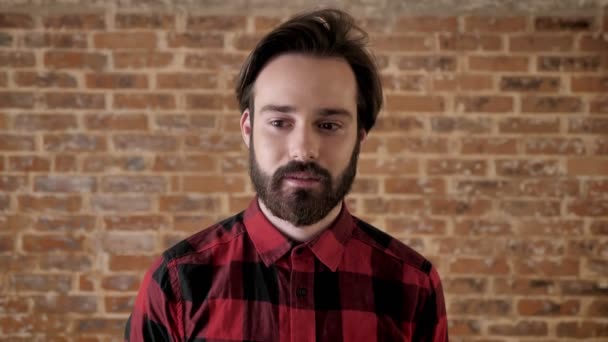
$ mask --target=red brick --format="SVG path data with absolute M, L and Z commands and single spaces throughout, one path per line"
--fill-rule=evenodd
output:
M 519 278 L 511 279 L 498 278 L 494 280 L 494 285 L 493 289 L 495 293 L 499 293 L 507 295 L 524 295 L 529 296 L 544 295 L 548 295 L 556 292 L 556 285 L 554 280 L 539 279 Z
M 232 135 L 224 134 L 211 134 L 207 134 L 194 136 L 186 136 L 185 141 L 185 146 L 188 151 L 193 152 L 200 152 L 202 150 L 209 152 L 231 152 L 245 151 L 245 147 L 241 135 L 231 134 Z
M 76 156 L 68 154 L 59 154 L 55 155 L 54 162 L 54 171 L 59 172 L 74 172 L 78 169 Z
M 16 130 L 29 131 L 34 131 L 38 130 L 45 131 L 68 130 L 77 128 L 77 123 L 75 115 L 65 114 L 17 114 L 14 118 L 13 126 Z
M 201 49 L 220 49 L 224 47 L 224 34 L 202 32 L 189 32 L 183 33 L 171 32 L 167 34 L 168 47 L 173 48 L 183 47 Z
M 473 320 L 454 319 L 450 319 L 450 328 L 449 332 L 450 336 L 478 336 L 481 332 L 481 325 L 479 321 Z
M 390 154 L 405 152 L 414 153 L 434 153 L 445 154 L 448 150 L 448 140 L 444 138 L 427 138 L 405 137 L 391 137 L 387 139 L 386 148 Z
M 427 208 L 423 200 L 419 199 L 409 199 L 397 198 L 388 200 L 380 197 L 374 198 L 368 198 L 370 197 L 364 199 L 363 204 L 366 213 L 374 215 L 377 214 L 390 216 L 391 215 L 419 215 L 426 212 Z M 401 224 L 400 229 L 403 230 L 403 219 L 401 219 Z M 438 230 L 445 230 L 445 226 L 444 228 L 437 227 Z
M 195 172 L 199 173 L 207 171 L 215 171 L 217 166 L 217 158 L 209 155 L 191 155 L 193 154 L 184 156 L 170 155 L 156 156 L 153 167 L 153 170 L 162 172 L 166 171 L 179 172 Z
M 434 50 L 434 43 L 431 36 L 413 35 L 404 35 L 390 34 L 388 35 L 379 35 L 375 36 L 370 39 L 370 48 L 376 51 L 382 51 L 395 52 L 407 50 L 408 52 L 421 51 L 430 51 Z
M 101 192 L 118 193 L 122 193 L 126 192 L 131 193 L 141 192 L 148 193 L 153 193 L 166 192 L 168 187 L 166 178 L 161 176 L 130 176 L 115 175 L 111 176 L 104 176 L 101 181 Z
M 200 54 L 188 54 L 185 56 L 184 65 L 187 68 L 191 68 L 213 70 L 224 69 L 239 70 L 245 60 L 247 55 L 242 52 L 237 53 L 227 52 L 210 51 Z
M 88 47 L 88 42 L 87 35 L 83 33 L 27 33 L 24 37 L 25 47 L 38 48 L 78 49 L 83 49 Z
M 446 228 L 445 222 L 440 220 L 422 219 L 403 220 L 402 218 L 386 218 L 386 232 L 396 237 L 410 237 L 413 235 L 440 235 L 445 234 Z M 388 214 L 394 212 L 393 210 L 388 210 Z
M 246 156 L 228 156 L 221 158 L 220 164 L 220 168 L 222 173 L 246 173 L 249 168 L 249 164 L 248 160 Z M 212 163 L 207 166 L 203 165 L 203 169 L 212 170 L 214 169 L 209 168 L 214 166 L 213 160 Z
M 12 46 L 14 41 L 14 37 L 9 33 L 5 32 L 0 32 L 0 46 L 5 47 L 10 47 Z
M 554 52 L 568 52 L 573 50 L 573 36 L 566 36 L 544 35 L 534 34 L 536 35 L 514 36 L 509 38 L 509 51 L 516 52 L 543 52 L 547 51 Z
M 500 211 L 508 215 L 515 217 L 525 217 L 529 216 L 536 217 L 554 217 L 560 215 L 560 201 L 550 201 L 544 200 L 540 201 L 524 200 L 512 200 L 510 201 L 501 201 L 499 204 Z
M 95 227 L 95 217 L 83 215 L 72 216 L 72 215 L 67 216 L 63 215 L 45 215 L 37 218 L 33 228 L 40 231 L 57 232 L 71 232 L 92 231 Z
M 442 237 L 440 238 L 433 239 L 433 244 L 436 245 L 440 254 L 461 255 L 491 256 L 495 253 L 497 249 L 501 248 L 499 243 L 486 239 L 473 238 L 451 238 Z
M 152 13 L 118 13 L 115 18 L 115 27 L 121 29 L 160 29 L 169 30 L 175 28 L 175 15 Z
M 0 108 L 17 108 L 28 109 L 33 108 L 35 104 L 34 99 L 34 94 L 26 92 L 0 92 Z
M 600 216 L 604 216 L 608 215 L 608 201 L 593 198 L 591 199 L 577 199 L 570 202 L 568 206 L 568 213 L 573 214 L 579 216 L 588 216 L 593 217 Z
M 138 195 L 95 195 L 90 197 L 90 205 L 93 210 L 104 211 L 121 212 L 144 211 L 150 211 L 153 205 L 153 200 L 150 196 Z
M 556 333 L 558 337 L 570 337 L 578 339 L 576 340 L 598 337 L 608 337 L 608 329 L 605 323 L 600 322 L 588 321 L 577 321 L 573 322 L 558 322 L 556 329 Z
M 490 200 L 474 199 L 434 199 L 430 200 L 431 212 L 434 215 L 461 215 L 465 216 L 469 215 L 476 216 L 484 215 L 490 211 L 492 206 Z
M 589 317 L 606 317 L 608 314 L 608 301 L 607 301 L 603 299 L 599 299 L 592 301 L 586 312 L 586 316 Z
M 124 319 L 110 318 L 101 318 L 89 317 L 85 319 L 75 319 L 73 323 L 73 328 L 76 335 L 87 334 L 103 334 L 108 335 L 115 336 L 123 330 L 125 323 Z
M 444 277 L 442 280 L 443 289 L 448 293 L 459 294 L 467 294 L 476 295 L 486 293 L 488 287 L 489 279 L 483 279 L 468 277 L 450 278 Z
M 569 139 L 565 138 L 528 138 L 525 142 L 524 147 L 527 154 L 563 155 L 583 155 L 586 153 L 586 149 L 584 141 L 578 138 Z
M 155 216 L 149 215 L 145 216 L 141 215 L 133 215 L 129 216 L 108 216 L 104 217 L 104 221 L 106 229 L 111 230 L 159 230 L 167 227 L 168 221 L 162 216 Z
M 0 151 L 31 151 L 35 150 L 36 146 L 35 140 L 33 136 L 24 135 L 8 134 L 0 134 Z
M 77 93 L 57 92 L 52 92 L 50 93 L 45 93 L 45 100 L 47 108 L 52 109 L 60 108 L 73 109 L 105 109 L 105 99 L 104 94 Z
M 523 275 L 548 276 L 549 277 L 572 276 L 580 276 L 580 261 L 577 259 L 562 258 L 558 259 L 546 259 L 527 258 L 523 259 L 515 260 L 515 269 L 518 274 Z
M 176 109 L 176 101 L 174 95 L 171 94 L 159 93 L 154 94 L 147 93 L 143 94 L 113 94 L 113 108 L 118 109 Z
M 575 176 L 605 176 L 608 172 L 608 160 L 604 159 L 596 158 L 572 158 L 567 160 L 567 165 L 568 175 Z
M 262 33 L 256 33 L 252 34 L 239 34 L 235 36 L 232 40 L 232 45 L 236 50 L 245 51 L 249 51 L 253 50 L 262 39 L 265 35 Z
M 50 164 L 51 162 L 49 158 L 44 157 L 27 155 L 28 156 L 9 156 L 8 159 L 8 167 L 7 167 L 9 171 L 37 172 L 46 172 L 50 171 Z
M 571 77 L 571 90 L 574 92 L 596 92 L 606 94 L 608 91 L 608 77 L 599 77 L 586 76 L 582 77 Z
M 487 165 L 486 161 L 482 160 L 452 159 L 441 158 L 443 159 L 430 159 L 426 161 L 426 174 L 431 175 L 469 175 L 482 176 L 487 174 Z
M 155 253 L 157 244 L 157 239 L 154 233 L 141 231 L 137 232 L 127 232 L 129 233 L 113 231 L 105 234 L 104 235 L 101 242 L 103 250 L 112 254 L 134 254 L 139 255 L 145 253 Z
M 493 275 L 505 275 L 510 273 L 510 266 L 506 259 L 502 258 L 480 258 L 460 257 L 456 257 L 450 264 L 450 272 L 458 274 L 463 273 Z
M 19 29 L 17 28 L 26 29 L 30 29 L 34 28 L 34 20 L 31 15 L 21 13 L 9 12 L 0 13 L 0 28 L 5 29 Z
M 212 193 L 225 191 L 232 192 L 243 192 L 245 189 L 245 183 L 243 178 L 239 177 L 211 176 L 183 176 L 182 181 L 182 186 L 190 192 Z
M 105 137 L 81 134 L 64 134 L 60 135 L 45 135 L 43 138 L 43 146 L 45 151 L 58 152 L 86 152 L 103 151 L 107 150 L 107 143 Z
M 567 72 L 591 72 L 599 70 L 601 63 L 599 56 L 537 56 L 537 69 L 540 71 L 545 71 L 556 72 L 560 71 Z
M 159 210 L 162 211 L 178 212 L 191 211 L 201 214 L 207 213 L 210 214 L 216 213 L 220 207 L 219 199 L 210 196 L 202 195 L 166 195 L 159 198 Z
M 460 220 L 454 223 L 454 231 L 456 235 L 461 236 L 506 236 L 512 234 L 513 232 L 511 225 L 507 222 L 472 219 L 466 219 Z
M 82 193 L 95 192 L 97 188 L 97 183 L 95 177 L 68 175 L 70 176 L 60 175 L 55 175 L 51 176 L 34 176 L 34 191 L 39 192 L 51 192 Z
M 357 177 L 354 182 L 351 189 L 351 193 L 356 195 L 357 194 L 373 194 L 378 193 L 379 189 L 379 180 L 370 178 L 361 177 Z
M 600 98 L 598 99 L 592 99 L 590 102 L 590 113 L 595 114 L 604 114 L 608 113 L 608 98 L 604 99 Z
M 527 17 L 507 17 L 485 16 L 472 16 L 470 17 L 465 17 L 465 32 L 478 32 L 485 33 L 489 32 L 504 33 L 509 33 L 525 31 L 527 27 Z
M 61 235 L 53 235 L 47 234 L 43 235 L 39 234 L 36 235 L 24 234 L 22 238 L 22 246 L 24 251 L 29 252 L 41 252 L 56 251 L 58 250 L 63 251 L 76 252 L 83 251 L 85 239 L 82 236 L 76 237 Z
M 181 216 L 174 216 L 172 228 L 179 231 L 183 231 L 188 232 L 193 234 L 199 231 L 204 227 L 208 227 L 217 222 L 218 220 L 211 216 L 205 215 L 184 216 L 180 215 Z M 248 202 L 241 208 L 241 210 L 247 207 Z M 249 198 L 244 199 L 248 201 L 252 199 L 248 197 Z M 232 204 L 232 197 L 229 202 Z M 232 205 L 230 205 L 231 210 L 232 212 Z
M 608 288 L 602 285 L 600 281 L 594 280 L 565 280 L 561 282 L 561 292 L 565 295 L 581 296 L 585 296 L 604 297 L 608 292 Z
M 503 46 L 501 37 L 497 35 L 457 34 L 452 34 L 448 35 L 439 35 L 439 48 L 443 51 L 497 51 L 502 50 Z
M 496 172 L 498 176 L 525 177 L 543 177 L 556 176 L 562 174 L 558 160 L 528 160 L 506 159 L 496 160 Z
M 108 63 L 108 58 L 105 54 L 90 52 L 78 52 L 56 51 L 48 51 L 44 53 L 44 66 L 45 66 L 51 69 L 73 69 L 78 70 L 82 69 L 101 70 L 106 68 Z
M 109 255 L 109 269 L 112 271 L 132 271 L 141 272 L 141 271 L 149 268 L 152 264 L 158 257 L 156 256 L 134 255 Z
M 584 182 L 586 190 L 587 189 L 588 196 L 602 196 L 606 194 L 608 194 L 608 180 L 588 180 Z
M 454 133 L 458 132 L 466 134 L 475 134 L 490 133 L 492 129 L 492 121 L 488 118 L 455 117 L 436 116 L 431 118 L 431 130 L 435 133 Z
M 98 155 L 93 156 L 85 156 L 82 163 L 82 170 L 85 172 L 106 172 L 111 170 L 128 171 L 135 172 L 149 169 L 149 166 L 143 156 L 134 156 Z
M 505 300 L 495 299 L 491 300 L 487 299 L 458 299 L 450 301 L 450 305 L 451 311 L 456 315 L 474 315 L 487 317 L 492 318 L 490 317 L 510 316 L 512 313 L 512 304 L 510 300 Z
M 100 49 L 153 49 L 157 48 L 157 35 L 152 32 L 105 32 L 103 33 L 98 33 L 93 36 L 94 47 Z
M 420 117 L 416 116 L 388 116 L 380 116 L 378 117 L 374 126 L 374 131 L 383 132 L 409 132 L 424 131 L 424 121 Z
M 401 70 L 412 71 L 418 71 L 422 70 L 429 71 L 455 71 L 458 63 L 456 57 L 451 56 L 424 55 L 426 56 L 403 56 L 397 57 L 396 62 L 397 67 Z
M 392 178 L 386 178 L 384 184 L 385 192 L 391 194 L 444 194 L 446 190 L 446 185 L 444 180 L 435 178 L 422 180 L 414 178 L 390 177 Z
M 424 32 L 428 33 L 437 32 L 448 32 L 457 31 L 458 27 L 458 17 L 424 16 L 408 16 L 406 17 L 399 17 L 396 21 L 393 30 L 397 32 Z
M 519 76 L 503 76 L 500 80 L 500 90 L 504 91 L 527 92 L 558 92 L 560 85 L 560 79 L 557 77 L 541 77 Z
M 431 81 L 431 89 L 437 91 L 473 91 L 492 90 L 494 86 L 492 77 L 487 75 L 463 74 L 458 74 L 454 75 L 441 75 L 435 76 Z
M 0 177 L 0 191 L 9 192 L 20 192 L 29 190 L 29 181 L 27 176 L 15 176 L 9 175 L 7 176 Z
M 45 28 L 56 29 L 74 29 L 85 30 L 106 29 L 104 14 L 93 14 L 79 13 L 77 14 L 64 14 L 47 16 L 43 18 L 43 24 Z
M 186 108 L 189 109 L 219 110 L 223 108 L 225 102 L 224 97 L 218 94 L 186 94 Z
M 117 51 L 113 53 L 113 59 L 115 68 L 133 68 L 137 69 L 142 68 L 163 68 L 169 66 L 173 59 L 174 54 L 169 52 L 141 51 Z
M 16 51 L 0 51 L 0 67 L 19 68 L 24 68 L 31 67 L 35 66 L 36 61 L 35 56 L 32 52 Z
M 560 130 L 560 123 L 559 118 L 537 118 L 533 117 L 529 118 L 512 117 L 501 120 L 498 124 L 500 133 L 530 134 L 558 133 Z
M 590 31 L 594 26 L 593 17 L 575 17 L 569 16 L 567 17 L 539 17 L 535 18 L 534 22 L 534 26 L 536 31 L 547 31 L 551 32 L 560 31 L 565 31 L 569 32 L 576 31 Z
M 358 171 L 362 174 L 367 174 L 378 175 L 382 174 L 395 175 L 417 174 L 419 169 L 419 164 L 417 160 L 408 158 L 395 157 L 386 159 L 374 158 L 360 158 L 358 164 Z
M 218 75 L 215 73 L 162 73 L 157 75 L 157 88 L 164 89 L 184 89 L 193 88 L 212 89 L 218 87 Z
M 72 289 L 72 282 L 71 275 L 45 274 L 41 274 L 29 273 L 27 274 L 13 273 L 10 277 L 16 290 L 21 291 L 33 291 L 38 292 L 55 291 L 61 293 L 66 293 Z
M 587 52 L 602 52 L 608 50 L 608 41 L 601 36 L 603 35 L 593 34 L 585 34 L 580 37 L 579 43 L 579 47 L 580 51 Z
M 522 321 L 507 323 L 497 323 L 488 325 L 488 330 L 491 335 L 508 336 L 519 336 L 523 337 L 530 336 L 535 336 L 539 337 L 548 335 L 548 329 L 547 322 L 536 321 L 526 320 L 520 320 Z
M 145 131 L 149 129 L 146 115 L 142 114 L 122 114 L 118 115 L 110 114 L 92 114 L 84 116 L 85 127 L 90 130 L 111 130 L 115 131 L 120 130 L 141 130 Z
M 254 30 L 257 32 L 267 32 L 279 25 L 283 21 L 280 17 L 266 16 L 255 16 L 253 19 L 254 26 Z
M 40 196 L 40 195 L 35 196 L 31 195 L 22 195 L 18 197 L 18 202 L 20 210 L 43 212 L 47 211 L 70 212 L 76 212 L 82 209 L 82 197 L 73 195 L 68 196 L 62 195 L 57 196 L 49 195 Z
M 443 112 L 446 106 L 444 98 L 437 96 L 413 95 L 387 95 L 385 110 L 392 112 Z
M 0 307 L 3 307 L 0 310 L 3 314 L 8 314 L 27 313 L 29 310 L 29 304 L 26 300 L 25 302 L 22 297 L 12 296 L 3 296 L 3 298 L 0 298 Z
M 198 31 L 244 31 L 246 27 L 247 18 L 243 16 L 234 16 L 206 15 L 204 16 L 191 16 L 187 18 L 186 26 L 187 30 Z
M 456 107 L 467 113 L 477 112 L 502 113 L 513 112 L 514 106 L 514 102 L 512 97 L 502 96 L 478 96 L 472 97 L 458 96 L 456 99 Z
M 522 56 L 468 56 L 468 69 L 474 71 L 488 71 L 497 72 L 501 71 L 514 72 L 525 72 L 529 70 L 529 58 Z
M 538 96 L 529 96 L 522 99 L 522 112 L 535 113 L 566 113 L 579 112 L 582 110 L 583 106 L 581 98 L 575 97 L 560 97 Z
M 148 88 L 148 80 L 147 75 L 141 74 L 110 73 L 109 73 L 97 73 L 93 74 L 86 74 L 85 78 L 87 87 L 94 89 L 119 89 L 123 88 L 134 89 L 143 89 Z
M 153 151 L 162 152 L 175 151 L 177 148 L 177 140 L 175 136 L 159 135 L 121 135 L 123 134 L 113 136 L 113 142 L 116 149 L 120 150 Z
M 58 72 L 51 72 L 40 73 L 34 72 L 15 72 L 14 79 L 15 84 L 19 87 L 28 87 L 51 88 L 75 88 L 78 84 L 76 77 L 70 74 Z
M 32 297 L 34 303 L 33 310 L 42 313 L 74 313 L 89 314 L 97 311 L 97 298 L 93 296 L 72 296 L 60 295 L 58 296 Z
M 488 154 L 492 155 L 501 154 L 517 154 L 517 139 L 503 138 L 469 138 L 462 138 L 461 143 L 461 154 Z
M 119 313 L 128 314 L 132 311 L 135 304 L 135 298 L 132 296 L 113 296 L 111 297 L 105 297 L 105 304 L 106 312 L 111 313 Z

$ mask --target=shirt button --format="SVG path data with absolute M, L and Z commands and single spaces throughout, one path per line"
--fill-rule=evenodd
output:
M 296 291 L 297 298 L 298 297 L 305 297 L 307 294 L 307 289 L 305 288 L 298 288 Z
M 303 252 L 303 248 L 300 248 L 295 250 L 296 255 L 301 255 Z

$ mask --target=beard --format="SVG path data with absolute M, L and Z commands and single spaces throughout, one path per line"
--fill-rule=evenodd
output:
M 285 165 L 280 167 L 271 175 L 264 173 L 260 168 L 255 156 L 254 141 L 250 137 L 249 170 L 250 178 L 260 199 L 273 215 L 296 226 L 306 226 L 314 224 L 322 219 L 341 202 L 349 191 L 355 178 L 360 145 L 358 138 L 351 156 L 349 163 L 343 172 L 334 180 L 329 171 L 323 168 L 314 162 L 291 161 Z M 288 175 L 296 172 L 304 172 L 309 173 L 319 180 L 319 188 L 283 188 L 283 182 Z

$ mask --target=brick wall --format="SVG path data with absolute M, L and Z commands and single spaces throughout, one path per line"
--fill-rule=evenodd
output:
M 452 341 L 528 341 L 607 340 L 608 332 L 608 15 L 600 9 L 559 16 L 543 14 L 511 14 L 507 17 L 463 12 L 453 16 L 415 15 L 378 9 L 355 12 L 371 33 L 371 46 L 378 58 L 386 92 L 386 106 L 362 151 L 357 182 L 348 202 L 354 212 L 419 250 L 437 265 L 444 279 Z M 290 11 L 246 11 L 234 5 L 210 14 L 182 8 L 76 7 L 67 0 L 61 8 L 16 7 L 0 11 L 0 271 L 0 339 L 14 341 L 119 341 L 143 272 L 161 251 L 182 238 L 245 207 L 252 194 L 232 86 L 241 63 L 256 41 Z

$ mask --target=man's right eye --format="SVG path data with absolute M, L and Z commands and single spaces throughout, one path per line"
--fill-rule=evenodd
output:
M 274 121 L 270 121 L 270 124 L 275 127 L 280 128 L 286 127 L 285 126 L 285 121 L 283 120 L 272 120 Z

